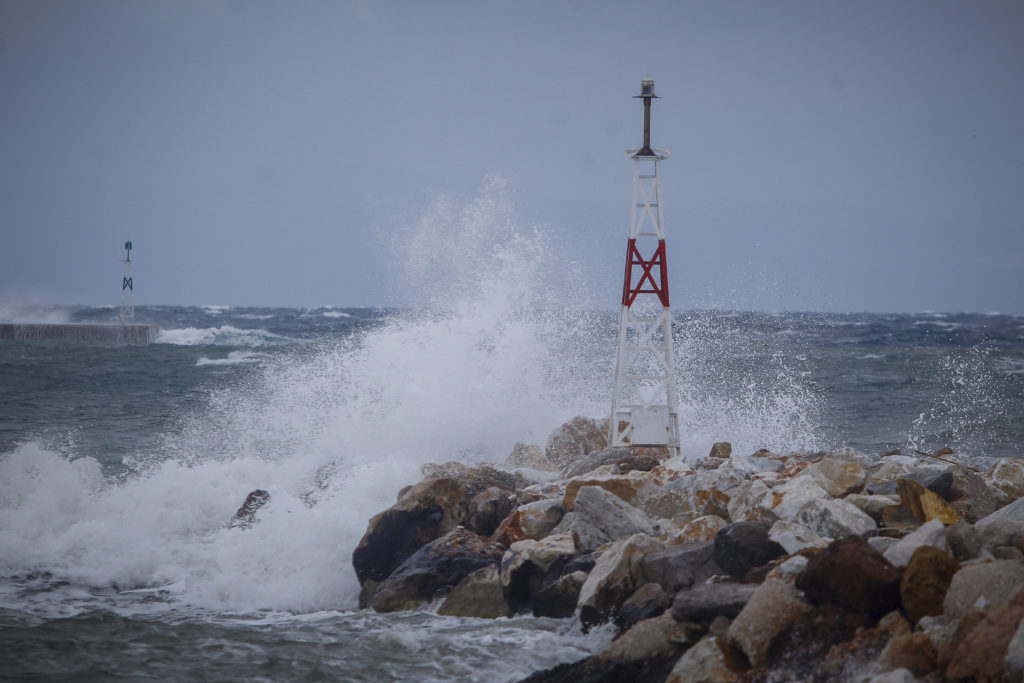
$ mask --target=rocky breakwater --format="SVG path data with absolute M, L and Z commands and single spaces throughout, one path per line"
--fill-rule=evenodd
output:
M 552 434 L 545 449 L 520 444 L 503 464 L 471 466 L 455 463 L 425 466 L 424 480 L 400 492 L 396 504 L 373 517 L 352 558 L 365 606 L 377 610 L 434 609 L 443 614 L 482 618 L 527 614 L 579 620 L 585 629 L 611 621 L 619 635 L 596 655 L 531 675 L 528 681 L 914 681 L 1024 681 L 1024 459 L 971 459 L 946 449 L 932 454 L 866 454 L 847 449 L 814 453 L 735 453 L 723 442 L 707 457 L 689 463 L 653 449 L 619 450 L 607 448 L 604 423 L 578 417 Z

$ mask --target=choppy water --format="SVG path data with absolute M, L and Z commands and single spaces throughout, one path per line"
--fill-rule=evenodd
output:
M 0 677 L 79 680 L 164 679 L 517 680 L 532 671 L 581 658 L 610 640 L 608 630 L 583 634 L 569 623 L 528 617 L 493 621 L 444 618 L 429 611 L 385 616 L 359 611 L 351 554 L 372 515 L 392 504 L 399 488 L 418 479 L 422 463 L 452 460 L 501 462 L 518 441 L 543 445 L 550 431 L 574 415 L 604 417 L 610 410 L 616 313 L 560 310 L 542 287 L 547 236 L 516 228 L 503 204 L 487 194 L 455 216 L 435 211 L 410 238 L 404 286 L 446 306 L 402 310 L 137 306 L 137 321 L 161 326 L 157 343 L 145 346 L 0 342 Z M 703 456 L 715 441 L 730 440 L 737 451 L 823 449 L 848 445 L 867 451 L 950 447 L 979 459 L 1024 454 L 1024 316 L 991 314 L 841 315 L 680 311 L 674 316 L 683 454 Z M 0 302 L 0 321 L 114 322 L 115 308 L 18 307 Z M 272 498 L 251 530 L 226 528 L 248 491 L 265 488 Z M 472 263 L 443 260 L 455 252 L 445 240 L 471 244 L 483 257 Z M 444 288 L 428 266 L 438 258 L 446 271 Z M 313 482 L 326 465 L 331 474 L 325 491 Z
M 519 310 L 460 312 L 139 307 L 138 318 L 162 326 L 158 343 L 139 347 L 9 342 L 0 346 L 0 670 L 10 677 L 91 678 L 335 678 L 347 680 L 516 680 L 534 670 L 586 656 L 609 639 L 605 631 L 584 635 L 567 623 L 526 617 L 495 621 L 442 618 L 430 612 L 381 616 L 356 610 L 357 588 L 349 557 L 371 515 L 389 505 L 400 487 L 417 479 L 421 463 L 442 460 L 502 461 L 518 440 L 542 444 L 552 428 L 576 414 L 601 416 L 606 412 L 613 359 L 615 314 Z M 675 316 L 684 453 L 703 456 L 715 440 L 729 439 L 738 450 L 803 450 L 850 445 L 866 451 L 950 446 L 979 458 L 1024 455 L 1024 318 L 1001 315 L 833 315 L 694 312 Z M 247 492 L 259 486 L 273 495 L 257 526 L 245 531 L 225 527 Z M 76 321 L 103 321 L 116 315 L 112 309 L 67 309 L 63 316 Z M 315 490 L 313 475 L 328 462 L 335 468 L 328 490 Z

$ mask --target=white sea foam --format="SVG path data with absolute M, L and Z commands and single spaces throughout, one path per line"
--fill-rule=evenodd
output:
M 233 365 L 258 362 L 267 356 L 256 352 L 240 351 L 230 351 L 227 357 L 223 358 L 214 358 L 200 357 L 195 364 L 198 366 L 216 366 Z
M 262 329 L 241 329 L 228 325 L 224 325 L 219 327 L 199 328 L 190 327 L 178 329 L 162 329 L 157 333 L 156 343 L 190 346 L 201 345 L 258 346 L 258 345 L 280 343 L 290 341 L 287 337 L 274 334 Z
M 326 310 L 321 314 L 325 317 L 332 318 L 348 318 L 352 317 L 351 314 L 341 311 L 330 310 Z

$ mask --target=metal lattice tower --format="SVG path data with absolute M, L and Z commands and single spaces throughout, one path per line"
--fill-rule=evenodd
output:
M 132 241 L 126 241 L 124 247 L 126 251 L 126 256 L 124 262 L 124 270 L 122 290 L 122 299 L 120 313 L 120 318 L 123 325 L 127 320 L 134 323 L 134 296 L 133 287 L 132 264 L 130 257 L 130 252 L 132 248 Z
M 618 339 L 618 348 L 610 430 L 611 444 L 616 447 L 641 446 L 666 446 L 673 456 L 679 453 L 679 439 L 668 279 L 661 198 L 660 163 L 669 157 L 669 151 L 650 147 L 650 116 L 652 99 L 656 99 L 653 79 L 643 79 L 640 96 L 644 105 L 644 143 L 642 147 L 626 150 L 625 154 L 634 160 L 633 202 L 631 208 Z

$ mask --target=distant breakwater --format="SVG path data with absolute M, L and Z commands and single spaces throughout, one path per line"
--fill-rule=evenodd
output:
M 153 325 L 82 324 L 0 323 L 0 341 L 51 341 L 120 344 L 148 344 L 155 341 L 159 328 Z

